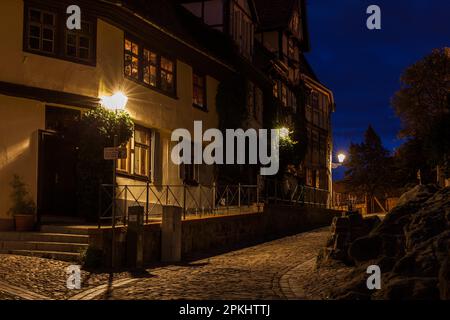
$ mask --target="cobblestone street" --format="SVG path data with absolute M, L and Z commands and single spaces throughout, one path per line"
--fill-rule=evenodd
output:
M 111 274 L 105 273 L 90 273 L 83 271 L 82 276 L 83 286 L 81 290 L 68 290 L 65 286 L 66 282 L 65 269 L 69 264 L 62 262 L 36 258 L 1 255 L 0 266 L 0 299 L 15 299 L 19 298 L 40 299 L 34 293 L 50 299 L 225 299 L 326 299 L 327 289 L 335 285 L 336 274 L 348 275 L 348 269 L 344 267 L 330 270 L 315 271 L 314 262 L 319 248 L 324 245 L 329 229 L 325 228 L 292 236 L 209 258 L 188 263 L 147 269 L 145 273 L 137 276 L 127 272 Z

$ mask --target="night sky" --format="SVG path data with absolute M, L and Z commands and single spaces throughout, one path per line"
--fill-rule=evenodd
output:
M 399 78 L 405 68 L 429 53 L 434 48 L 450 46 L 450 0 L 314 0 L 308 0 L 308 18 L 311 40 L 311 52 L 306 55 L 320 80 L 334 91 L 337 109 L 333 117 L 334 145 L 335 153 L 347 150 L 350 142 L 359 142 L 370 123 L 381 137 L 386 148 L 393 150 L 402 142 L 396 137 L 401 124 L 390 105 L 390 99 L 399 88 Z M 371 3 L 381 7 L 382 17 L 382 30 L 367 30 L 366 25 L 367 16 L 366 9 Z M 340 168 L 335 174 L 335 178 L 341 178 L 344 168 Z

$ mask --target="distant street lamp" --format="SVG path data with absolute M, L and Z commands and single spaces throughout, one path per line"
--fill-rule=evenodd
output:
M 338 161 L 338 163 L 332 163 L 332 169 L 335 169 L 342 166 L 346 158 L 346 155 L 344 153 L 340 153 L 337 155 Z

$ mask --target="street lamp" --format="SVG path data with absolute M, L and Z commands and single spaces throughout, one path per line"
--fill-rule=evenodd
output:
M 114 111 L 124 111 L 128 101 L 128 98 L 123 92 L 119 91 L 110 96 L 104 96 L 100 97 L 101 101 L 101 105 L 105 108 Z
M 343 164 L 346 158 L 346 155 L 342 153 L 341 153 L 337 155 L 338 159 L 338 160 L 340 164 Z
M 341 152 L 337 155 L 338 161 L 338 163 L 336 163 L 332 162 L 331 167 L 332 165 L 332 169 L 337 169 L 339 167 L 343 166 L 343 164 L 347 156 L 346 155 L 346 154 Z
M 279 129 L 279 132 L 280 138 L 284 140 L 284 139 L 288 139 L 290 134 L 290 130 L 288 128 L 284 127 L 283 127 Z

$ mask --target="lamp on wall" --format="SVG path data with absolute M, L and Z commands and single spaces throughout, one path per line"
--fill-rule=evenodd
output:
M 290 130 L 288 128 L 284 127 L 283 127 L 279 129 L 279 135 L 281 139 L 288 139 L 290 134 Z
M 100 97 L 100 102 L 103 107 L 110 110 L 115 111 L 124 111 L 128 101 L 128 98 L 123 92 L 119 91 L 110 96 L 104 96 Z

